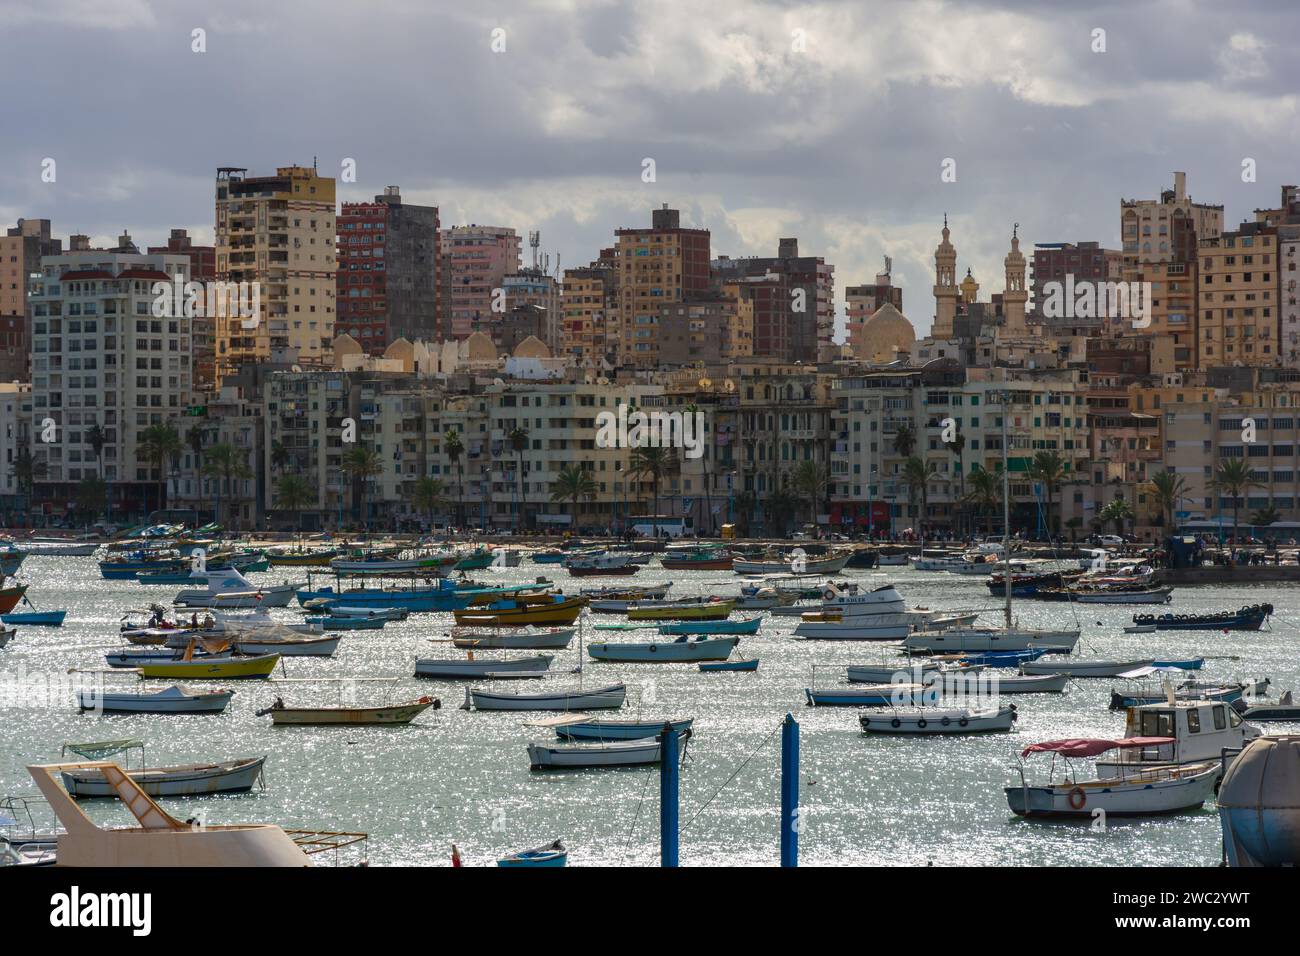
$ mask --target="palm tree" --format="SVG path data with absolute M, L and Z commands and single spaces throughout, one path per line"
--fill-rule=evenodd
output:
M 1133 511 L 1127 499 L 1118 496 L 1100 510 L 1097 516 L 1098 520 L 1103 523 L 1110 521 L 1115 521 L 1117 535 L 1122 537 L 1124 532 L 1124 522 L 1134 517 Z
M 310 484 L 304 477 L 294 474 L 282 475 L 276 484 L 275 495 L 275 503 L 278 508 L 292 512 L 297 515 L 297 522 L 299 533 L 302 529 L 301 512 L 304 507 L 315 499 L 315 494 Z
M 1186 481 L 1181 477 L 1170 471 L 1162 471 L 1151 476 L 1151 483 L 1153 487 L 1153 497 L 1160 508 L 1167 527 L 1171 534 L 1174 528 L 1174 513 L 1180 500 L 1186 497 L 1187 487 Z
M 790 477 L 790 486 L 795 493 L 805 497 L 808 502 L 810 511 L 810 523 L 816 523 L 819 504 L 825 500 L 826 492 L 832 480 L 829 471 L 820 467 L 816 462 L 805 460 L 795 468 Z
M 898 427 L 893 443 L 893 448 L 896 454 L 905 458 L 911 457 L 916 444 L 916 434 L 911 425 L 903 424 Z
M 987 527 L 988 533 L 992 533 L 992 516 L 996 511 L 1002 500 L 1002 485 L 1000 470 L 995 472 L 982 468 L 977 468 L 971 475 L 971 489 L 965 498 L 980 512 L 986 513 L 989 517 Z
M 99 423 L 94 423 L 86 429 L 83 437 L 86 443 L 90 445 L 96 459 L 98 473 L 102 476 L 102 453 L 107 440 L 106 430 Z
M 458 477 L 457 486 L 457 525 L 463 529 L 465 525 L 465 517 L 463 495 L 463 464 L 461 460 L 465 450 L 458 430 L 450 428 L 445 432 L 443 437 L 444 449 L 448 457 L 456 468 Z
M 596 496 L 597 487 L 590 473 L 576 464 L 563 467 L 552 484 L 551 502 L 570 501 L 572 504 L 573 528 L 578 528 L 579 504 L 581 499 L 590 500 Z
M 204 464 L 202 474 L 213 479 L 217 482 L 216 511 L 216 521 L 221 522 L 221 508 L 223 497 L 233 505 L 236 495 L 235 482 L 252 478 L 252 472 L 247 463 L 247 457 L 244 451 L 229 443 L 219 443 L 208 450 L 207 459 Z M 236 514 L 232 506 L 230 526 L 234 530 Z
M 366 509 L 365 486 L 369 480 L 383 472 L 383 461 L 376 450 L 358 445 L 342 455 L 341 468 L 353 481 L 354 500 L 359 508 L 364 527 L 368 531 L 368 513 Z
M 1257 528 L 1264 528 L 1281 519 L 1280 513 L 1271 505 L 1257 510 L 1248 518 L 1251 525 Z
M 78 511 L 93 516 L 103 511 L 107 498 L 107 486 L 103 479 L 97 476 L 88 476 L 80 481 L 75 490 L 75 499 Z
M 511 429 L 507 436 L 511 446 L 518 456 L 518 467 L 517 484 L 519 496 L 518 508 L 515 518 L 515 534 L 519 533 L 525 505 L 523 477 L 524 471 L 523 464 L 523 452 L 528 446 L 528 430 L 520 424 Z
M 901 474 L 902 480 L 908 489 L 909 505 L 915 506 L 919 496 L 920 501 L 920 511 L 918 517 L 918 534 L 924 540 L 924 526 L 928 505 L 928 483 L 934 472 L 934 464 L 928 464 L 919 457 L 913 456 L 905 460 Z
M 423 476 L 417 480 L 414 489 L 412 500 L 418 510 L 424 512 L 429 519 L 430 526 L 432 526 L 432 517 L 445 503 L 444 489 L 442 481 L 431 476 Z
M 140 433 L 137 444 L 137 455 L 153 464 L 158 473 L 158 511 L 165 509 L 165 464 L 179 455 L 184 446 L 180 437 L 174 426 L 170 422 L 148 426 Z
M 1210 484 L 1211 489 L 1215 491 L 1217 498 L 1225 492 L 1232 500 L 1234 525 L 1233 542 L 1234 546 L 1239 545 L 1239 510 L 1243 493 L 1252 488 L 1260 487 L 1259 483 L 1252 478 L 1250 465 L 1245 458 L 1222 458 Z
M 953 440 L 944 444 L 956 459 L 956 473 L 959 485 L 957 500 L 959 504 L 965 500 L 965 472 L 963 466 L 962 455 L 967 442 L 964 436 L 959 430 Z M 956 529 L 960 532 L 960 528 Z
M 1069 469 L 1067 462 L 1054 450 L 1044 450 L 1036 453 L 1029 466 L 1027 474 L 1030 479 L 1043 485 L 1045 493 L 1046 519 L 1049 537 L 1053 537 L 1056 529 L 1052 512 L 1055 492 L 1068 475 Z
M 35 459 L 28 448 L 24 446 L 19 448 L 16 454 L 10 474 L 15 478 L 19 491 L 28 496 L 32 495 L 35 481 L 44 478 L 48 469 L 45 461 Z
M 283 443 L 278 440 L 272 441 L 270 457 L 271 463 L 274 470 L 282 472 L 284 468 L 291 460 L 292 456 L 288 449 Z
M 667 448 L 647 446 L 635 449 L 629 459 L 629 476 L 648 477 L 652 483 L 653 499 L 653 512 L 656 528 L 657 520 L 661 479 L 668 474 L 674 459 Z
M 765 509 L 769 534 L 775 537 L 785 537 L 791 517 L 797 513 L 799 506 L 799 501 L 787 487 L 782 486 L 776 488 L 767 498 L 765 502 Z

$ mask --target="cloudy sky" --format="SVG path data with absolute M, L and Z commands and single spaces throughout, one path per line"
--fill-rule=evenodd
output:
M 820 2 L 660 0 L 433 0 L 192 3 L 180 0 L 0 0 L 0 75 L 7 91 L 0 128 L 0 226 L 22 217 L 52 218 L 57 235 L 84 232 L 105 244 L 126 227 L 140 244 L 160 242 L 172 226 L 210 242 L 215 167 L 244 165 L 255 175 L 298 162 L 337 174 L 345 157 L 356 160 L 357 183 L 340 185 L 341 199 L 365 199 L 397 183 L 408 201 L 438 204 L 444 224 L 487 223 L 541 230 L 543 247 L 565 267 L 589 262 L 620 226 L 644 225 L 661 201 L 681 208 L 685 223 L 712 229 L 714 255 L 774 255 L 779 236 L 795 235 L 803 253 L 823 255 L 836 266 L 837 300 L 847 285 L 870 280 L 891 254 L 908 315 L 923 332 L 933 315 L 931 257 L 946 210 L 962 270 L 972 267 L 985 296 L 1002 288 L 1001 260 L 1017 220 L 1025 243 L 1095 239 L 1117 248 L 1119 198 L 1152 198 L 1183 169 L 1194 199 L 1225 204 L 1229 223 L 1277 203 L 1279 185 L 1300 179 L 1295 153 L 1300 82 L 1300 5 L 1291 0 L 1028 2 Z M 940 182 L 944 159 L 956 159 L 956 183 Z M 1242 182 L 1244 158 L 1256 160 L 1257 182 Z M 206 53 L 192 52 L 194 29 L 206 30 Z M 40 178 L 46 157 L 57 161 L 55 183 Z M 642 182 L 645 158 L 655 161 L 656 182 Z

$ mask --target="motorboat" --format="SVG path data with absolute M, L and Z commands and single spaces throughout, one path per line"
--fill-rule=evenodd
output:
M 598 643 L 587 645 L 588 654 L 595 660 L 604 661 L 642 663 L 670 663 L 726 660 L 740 640 L 740 636 L 704 636 L 681 635 L 674 640 L 645 643 Z
M 506 868 L 529 867 L 555 868 L 564 867 L 567 862 L 568 852 L 561 840 L 557 839 L 550 844 L 528 850 L 512 853 L 498 860 L 498 867 Z
M 907 636 L 903 642 L 907 651 L 937 653 L 996 650 L 1021 650 L 1038 647 L 1046 647 L 1057 653 L 1070 653 L 1080 637 L 1080 630 L 1042 630 L 1011 627 L 994 628 L 957 627 L 939 631 L 918 631 Z
M 508 693 L 479 688 L 467 688 L 465 710 L 471 705 L 475 710 L 518 711 L 575 711 L 597 709 L 616 709 L 622 707 L 626 699 L 626 686 L 620 682 L 588 690 L 581 688 L 558 691 L 535 693 Z
M 658 737 L 593 743 L 557 744 L 529 743 L 527 748 L 531 770 L 588 769 L 654 765 L 661 762 L 662 746 Z M 685 757 L 686 744 L 691 736 L 691 729 L 678 733 L 681 749 L 681 759 Z
M 532 627 L 510 628 L 484 628 L 464 626 L 456 626 L 451 630 L 451 639 L 454 646 L 461 649 L 537 649 L 562 650 L 567 648 L 576 633 L 576 628 L 540 628 Z
M 119 754 L 139 752 L 141 766 L 137 769 L 125 768 L 125 772 L 149 797 L 160 798 L 248 792 L 262 780 L 266 756 L 252 757 L 204 763 L 193 763 L 149 768 L 144 766 L 144 743 L 136 739 L 64 744 L 63 756 L 70 752 L 91 760 L 104 760 Z M 99 769 L 67 770 L 61 775 L 64 786 L 70 795 L 80 798 L 112 797 L 117 795 Z
M 417 659 L 414 676 L 433 679 L 456 680 L 486 678 L 508 674 L 524 674 L 540 677 L 548 671 L 553 659 L 552 655 L 536 655 L 528 657 L 498 659 L 488 658 L 438 659 Z
M 1261 733 L 1258 729 L 1245 722 L 1232 706 L 1221 702 L 1167 700 L 1163 703 L 1139 705 L 1126 710 L 1124 738 L 1172 738 L 1172 742 L 1120 749 L 1097 761 L 1098 774 L 1118 775 L 1121 771 L 1168 765 L 1185 765 L 1212 761 L 1219 766 L 1224 750 L 1239 750 Z
M 428 708 L 440 708 L 440 701 L 435 698 L 424 696 L 416 700 L 396 704 L 373 707 L 287 707 L 279 697 L 270 707 L 255 712 L 257 716 L 270 715 L 274 726 L 343 726 L 378 725 L 407 725 Z
M 626 576 L 634 574 L 640 570 L 640 566 L 632 561 L 629 554 L 605 554 L 591 556 L 574 556 L 565 561 L 564 566 L 573 577 L 597 576 Z
M 1149 667 L 1154 663 L 1154 659 L 1130 660 L 1092 660 L 1088 659 L 1068 660 L 1055 659 L 1051 661 L 1033 661 L 1020 664 L 1020 672 L 1025 675 L 1064 674 L 1074 678 L 1099 678 L 1116 677 L 1143 667 Z
M 206 589 L 182 589 L 173 600 L 173 604 L 179 607 L 196 608 L 260 608 L 287 607 L 303 584 L 287 582 L 277 586 L 260 587 L 253 584 L 238 570 L 232 568 L 224 571 L 210 571 L 197 576 L 206 578 Z
M 286 656 L 332 657 L 337 650 L 342 635 L 317 637 L 242 637 L 234 640 L 234 648 L 239 654 L 257 657 L 270 654 Z
M 985 708 L 969 708 L 923 707 L 912 709 L 899 709 L 879 714 L 863 715 L 858 719 L 863 732 L 880 734 L 939 735 L 1011 731 L 1017 716 L 1015 704 Z
M 603 718 L 594 718 L 583 715 L 573 715 L 564 717 L 547 718 L 531 722 L 529 726 L 554 729 L 557 737 L 572 741 L 589 741 L 604 742 L 620 740 L 641 740 L 662 734 L 666 725 L 670 726 L 673 732 L 682 734 L 693 726 L 693 718 L 654 720 L 622 720 Z
M 144 713 L 165 714 L 222 713 L 234 695 L 234 691 L 192 691 L 180 684 L 160 690 L 151 692 L 124 692 L 102 691 L 93 689 L 76 691 L 79 710 L 109 713 Z

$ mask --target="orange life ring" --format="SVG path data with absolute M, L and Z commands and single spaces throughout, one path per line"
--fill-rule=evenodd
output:
M 1071 808 L 1077 810 L 1081 810 L 1086 804 L 1086 793 L 1081 787 L 1075 786 L 1069 793 L 1068 797 Z

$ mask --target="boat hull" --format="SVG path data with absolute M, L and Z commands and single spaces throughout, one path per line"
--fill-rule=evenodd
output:
M 0 622 L 11 625 L 38 626 L 51 626 L 58 627 L 63 625 L 67 612 L 63 611 L 44 612 L 6 613 L 0 615 Z
M 1091 820 L 1099 807 L 1109 817 L 1145 816 L 1179 812 L 1200 807 L 1213 796 L 1218 770 L 1213 765 L 1201 764 L 1170 773 L 1136 775 L 1128 779 L 1086 781 L 1076 785 L 1028 786 L 1012 786 L 1004 788 L 1009 807 L 1017 815 L 1029 817 L 1071 817 Z
M 467 692 L 475 710 L 510 711 L 576 711 L 598 709 L 616 709 L 622 707 L 626 699 L 626 687 L 621 683 L 589 691 L 579 691 L 544 694 L 504 694 L 476 688 Z
M 471 632 L 460 634 L 453 633 L 452 644 L 459 649 L 534 649 L 561 650 L 568 648 L 576 632 L 576 628 L 557 628 L 530 633 L 522 632 L 513 633 Z
M 419 715 L 437 703 L 435 699 L 423 698 L 418 701 L 384 707 L 370 708 L 274 708 L 269 711 L 274 726 L 348 726 L 371 725 L 408 725 Z
M 261 641 L 255 639 L 235 641 L 235 649 L 241 654 L 257 656 L 276 654 L 283 656 L 297 656 L 330 657 L 334 655 L 342 638 L 342 635 L 334 637 L 312 638 Z
M 1152 659 L 1129 661 L 1078 661 L 1026 662 L 1021 664 L 1020 669 L 1021 673 L 1027 675 L 1036 675 L 1062 673 L 1071 677 L 1100 678 L 1112 678 L 1131 670 L 1153 665 Z
M 77 692 L 79 708 L 84 711 L 100 711 L 108 713 L 199 714 L 223 712 L 234 695 L 233 691 L 194 694 L 174 693 L 175 687 L 155 694 L 101 693 L 91 690 Z
M 735 608 L 735 601 L 723 601 L 714 603 L 681 605 L 672 604 L 656 605 L 633 605 L 626 610 L 629 621 L 640 620 L 677 621 L 702 621 L 725 620 Z
M 1011 731 L 1016 717 L 1015 707 L 1004 707 L 993 711 L 948 710 L 938 709 L 922 713 L 896 712 L 874 715 L 864 715 L 858 720 L 864 732 L 882 734 L 941 735 Z
M 204 680 L 268 679 L 280 660 L 280 655 L 276 653 L 252 658 L 206 661 L 202 660 L 190 661 L 150 662 L 139 665 L 141 676 L 150 679 Z
M 694 720 L 689 718 L 675 721 L 640 721 L 586 720 L 558 725 L 555 728 L 557 737 L 567 740 L 600 742 L 638 740 L 653 738 L 661 734 L 665 723 L 669 723 L 673 731 L 680 734 L 690 729 Z
M 415 677 L 449 680 L 477 679 L 488 677 L 494 674 L 535 674 L 539 677 L 548 670 L 553 659 L 551 655 L 538 655 L 530 657 L 501 660 L 458 660 L 421 659 L 416 661 Z
M 266 756 L 219 763 L 145 769 L 125 772 L 151 797 L 170 797 L 203 796 L 211 794 L 249 792 L 261 778 Z M 72 796 L 80 798 L 116 797 L 117 793 L 97 770 L 73 770 L 63 772 L 62 777 L 65 787 Z
M 676 663 L 727 660 L 739 640 L 738 636 L 723 637 L 653 643 L 600 643 L 588 645 L 588 653 L 594 660 L 633 663 Z
M 738 635 L 754 635 L 758 632 L 762 622 L 761 618 L 757 617 L 748 620 L 724 621 L 678 622 L 661 625 L 657 628 L 660 634 L 671 635 L 723 635 L 727 634 Z
M 528 747 L 531 770 L 588 769 L 653 765 L 661 762 L 661 743 L 654 739 L 595 744 L 553 745 L 530 743 Z M 688 730 L 679 736 L 690 735 Z
M 701 672 L 750 672 L 757 671 L 759 666 L 759 658 L 745 660 L 730 660 L 719 662 L 702 662 L 698 665 Z

